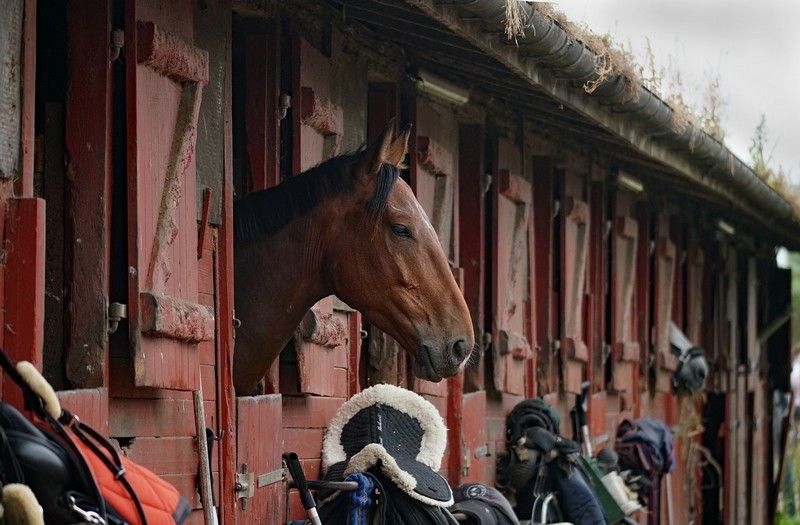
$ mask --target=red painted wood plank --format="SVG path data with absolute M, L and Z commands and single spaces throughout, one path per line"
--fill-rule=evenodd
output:
M 199 222 L 197 253 L 198 260 L 202 259 L 205 252 L 209 229 L 209 220 L 211 201 L 213 190 L 210 188 L 204 188 L 202 194 L 202 199 L 201 218 Z
M 122 448 L 127 457 L 160 475 L 173 474 L 189 474 L 196 473 L 198 466 L 198 455 L 196 439 L 192 436 L 183 436 L 179 437 L 140 437 L 135 439 L 129 448 Z M 212 461 L 217 462 L 217 449 L 212 450 Z
M 82 87 L 71 92 L 66 102 L 65 140 L 70 203 L 68 209 L 68 225 L 72 244 L 79 242 L 80 249 L 68 250 L 70 261 L 66 266 L 70 294 L 69 337 L 66 370 L 67 377 L 75 386 L 83 388 L 100 387 L 108 384 L 108 332 L 106 313 L 109 284 L 111 182 L 111 63 L 108 57 L 108 44 L 111 27 L 111 4 L 101 0 L 94 0 L 71 5 L 67 11 L 69 48 L 80 52 L 70 54 L 70 85 Z
M 311 396 L 285 396 L 283 399 L 283 428 L 324 428 L 333 417 L 338 409 L 345 400 L 344 398 L 323 397 Z
M 262 396 L 237 398 L 237 451 L 236 468 L 239 472 L 246 463 L 249 472 L 253 472 L 256 479 L 261 475 L 269 473 L 281 468 L 281 452 L 283 448 L 283 438 L 281 429 L 282 411 L 281 395 L 277 394 Z M 256 486 L 254 496 L 248 500 L 246 510 L 239 504 L 236 510 L 237 521 L 244 523 L 279 523 L 283 513 L 283 484 L 276 483 L 271 485 L 260 487 Z
M 110 435 L 116 437 L 174 437 L 195 435 L 195 427 L 193 401 L 189 399 L 127 399 L 111 398 L 109 402 L 110 415 L 109 428 Z
M 67 390 L 57 392 L 58 397 L 62 408 L 68 410 L 86 423 L 105 436 L 109 436 L 109 416 L 108 393 L 107 389 L 103 388 L 91 389 Z
M 206 341 L 198 343 L 198 352 L 200 360 L 200 365 L 214 365 L 216 362 L 216 341 Z
M 245 102 L 245 124 L 247 136 L 247 152 L 250 170 L 250 191 L 259 191 L 279 184 L 278 162 L 279 136 L 278 130 L 279 122 L 276 110 L 278 98 L 277 47 L 276 22 L 267 21 L 265 31 L 247 34 L 245 45 L 245 61 L 247 69 L 245 90 L 247 94 Z
M 215 306 L 215 298 L 214 294 L 210 293 L 204 293 L 200 292 L 202 293 L 198 293 L 198 304 L 205 306 L 212 312 Z
M 192 395 L 190 391 L 182 391 L 136 386 L 133 381 L 134 373 L 131 361 L 127 358 L 112 357 L 110 360 L 109 373 L 110 377 L 109 384 L 109 394 L 111 397 L 126 398 L 138 398 L 157 399 L 166 397 L 177 399 L 191 399 Z
M 13 181 L 0 182 L 0 232 L 2 232 L 2 238 L 5 242 L 6 234 L 6 220 L 10 204 L 10 200 L 14 190 L 14 185 Z M 6 267 L 0 267 L 0 304 L 5 305 L 6 297 L 5 291 L 6 271 Z M 6 318 L 5 307 L 0 308 L 0 326 L 5 326 L 5 316 Z M 6 330 L 0 330 L 0 342 L 5 348 L 4 336 Z M 2 397 L 3 375 L 5 374 L 0 374 L 0 397 Z
M 203 394 L 204 400 L 216 400 L 216 384 L 217 386 L 216 369 L 214 365 L 200 365 L 200 372 L 203 389 Z
M 291 81 L 291 100 L 298 101 L 302 99 L 301 90 L 301 51 L 302 41 L 300 36 L 294 31 L 285 37 L 290 39 L 290 59 Z M 293 132 L 292 149 L 292 174 L 295 175 L 301 173 L 303 144 L 301 135 L 302 121 L 302 112 L 293 110 L 291 113 L 291 123 Z
M 368 96 L 367 105 L 368 109 L 367 124 L 367 140 L 372 141 L 376 139 L 382 131 L 388 121 L 398 116 L 398 105 L 399 101 L 397 93 L 397 87 L 395 83 L 387 82 L 370 82 L 368 88 Z
M 316 459 L 321 458 L 321 453 L 323 440 L 325 429 L 319 428 L 310 428 L 306 429 L 300 428 L 287 428 L 283 429 L 284 448 L 288 451 L 296 452 L 301 459 Z
M 229 44 L 225 62 L 224 131 L 224 170 L 222 186 L 221 223 L 218 240 L 217 269 L 214 276 L 217 293 L 215 312 L 217 340 L 218 389 L 219 394 L 218 405 L 219 420 L 218 431 L 223 437 L 219 443 L 220 459 L 219 467 L 221 471 L 220 479 L 221 497 L 218 501 L 221 513 L 221 523 L 231 523 L 235 518 L 236 499 L 235 495 L 236 447 L 237 443 L 235 394 L 232 381 L 233 331 L 233 186 L 231 66 L 232 62 L 231 55 L 231 12 L 225 8 L 225 19 L 220 21 L 226 28 L 226 39 Z
M 332 396 L 340 398 L 344 398 L 348 397 L 349 387 L 349 371 L 345 368 L 340 368 L 336 367 L 331 370 L 331 381 L 333 389 L 332 392 Z M 346 355 L 344 351 L 340 352 Z M 346 346 L 343 350 L 347 350 Z
M 461 426 L 458 442 L 460 446 L 456 449 L 454 440 L 450 441 L 451 459 L 449 466 L 450 480 L 457 480 L 456 485 L 472 481 L 483 482 L 486 475 L 486 471 L 492 461 L 488 454 L 488 442 L 486 432 L 486 392 L 480 391 L 463 395 L 463 403 L 460 408 Z
M 42 347 L 44 336 L 45 238 L 45 203 L 43 199 L 33 198 L 9 200 L 9 208 L 6 220 L 6 240 L 5 244 L 6 264 L 6 275 L 14 277 L 5 281 L 4 308 L 5 312 L 4 339 L 6 352 L 12 361 L 16 362 L 22 360 L 31 361 L 40 371 L 42 367 Z M 22 407 L 22 398 L 18 387 L 13 382 L 7 381 L 3 385 L 3 399 L 18 407 Z
M 201 296 L 205 294 L 212 296 L 212 301 L 211 305 L 213 306 L 214 283 L 215 257 L 217 251 L 216 242 L 217 231 L 215 225 L 211 225 L 206 229 L 204 243 L 205 248 L 201 257 L 198 261 L 198 292 Z M 204 302 L 201 304 L 208 304 Z
M 193 509 L 202 509 L 202 503 L 197 488 L 197 473 L 188 473 L 190 474 L 163 475 L 162 478 L 173 485 L 187 500 Z M 219 501 L 219 479 L 218 472 L 214 471 L 212 477 L 214 482 L 212 488 L 213 493 L 217 501 Z

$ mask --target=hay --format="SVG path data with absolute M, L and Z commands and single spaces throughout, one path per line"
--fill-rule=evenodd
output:
M 523 11 L 519 0 L 506 0 L 505 9 L 505 35 L 508 40 L 512 40 L 518 45 L 518 38 L 524 38 L 525 23 L 523 21 Z
M 631 53 L 613 41 L 612 36 L 607 33 L 601 36 L 593 32 L 585 23 L 577 24 L 569 20 L 564 13 L 554 8 L 550 3 L 535 4 L 537 10 L 554 21 L 573 41 L 581 42 L 588 49 L 597 56 L 595 66 L 595 77 L 585 82 L 583 88 L 587 93 L 591 94 L 601 85 L 615 74 L 619 75 L 624 79 L 627 93 L 634 98 L 638 98 L 642 82 L 637 70 L 636 63 Z
M 694 119 L 691 108 L 685 103 L 681 94 L 677 93 L 668 97 L 665 101 L 670 107 L 672 110 L 672 124 L 673 128 L 676 132 L 681 134 L 685 132 L 690 124 L 692 124 Z

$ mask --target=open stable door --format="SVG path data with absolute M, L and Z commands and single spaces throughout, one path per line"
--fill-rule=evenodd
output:
M 281 456 L 283 444 L 281 429 L 282 421 L 282 404 L 281 396 L 277 394 L 237 398 L 237 480 L 245 482 L 247 489 L 237 492 L 238 505 L 235 511 L 237 523 L 244 524 L 256 523 L 265 525 L 283 522 L 285 493 L 284 474 Z
M 127 103 L 129 268 L 129 327 L 136 385 L 186 390 L 198 388 L 199 368 L 197 344 L 214 338 L 214 317 L 211 308 L 198 303 L 197 221 L 195 156 L 198 114 L 204 86 L 208 80 L 208 53 L 193 45 L 192 3 L 188 0 L 165 3 L 152 0 L 135 0 L 126 4 Z
M 655 377 L 655 389 L 660 392 L 671 392 L 671 374 L 677 367 L 677 360 L 670 350 L 669 335 L 669 324 L 672 320 L 673 308 L 674 283 L 678 257 L 676 245 L 670 237 L 669 232 L 669 221 L 667 215 L 663 213 L 656 216 L 656 235 L 654 273 L 654 286 L 652 343 L 655 355 L 656 372 Z
M 611 277 L 611 349 L 613 389 L 630 401 L 639 394 L 636 392 L 639 372 L 640 349 L 638 339 L 638 329 L 635 312 L 635 290 L 637 279 L 637 259 L 639 236 L 639 227 L 633 213 L 633 196 L 622 191 L 617 191 L 614 198 L 611 238 L 612 260 Z
M 590 211 L 586 200 L 585 177 L 567 170 L 563 171 L 563 193 L 561 197 L 561 241 L 560 245 L 561 269 L 560 299 L 562 324 L 561 329 L 561 350 L 564 362 L 563 377 L 563 386 L 568 393 L 578 394 L 581 390 L 581 383 L 586 375 L 584 371 L 589 359 L 588 349 L 585 341 L 584 310 L 586 295 L 586 279 L 589 244 Z
M 521 155 L 517 146 L 509 139 L 501 138 L 496 141 L 496 172 L 494 185 L 493 250 L 493 319 L 492 328 L 493 378 L 494 386 L 498 391 L 520 395 L 525 394 L 526 369 L 533 356 L 531 337 L 530 255 L 532 227 L 531 213 L 532 189 L 530 180 L 524 175 Z
M 486 228 L 486 172 L 484 168 L 484 133 L 482 124 L 462 124 L 459 129 L 459 169 L 458 194 L 459 255 L 460 265 L 463 269 L 465 299 L 472 319 L 475 340 L 480 349 L 480 359 L 469 363 L 465 369 L 463 389 L 466 393 L 485 389 L 485 361 L 483 357 L 486 344 L 485 306 Z
M 534 249 L 532 255 L 534 266 L 533 290 L 536 304 L 535 313 L 536 355 L 537 364 L 536 371 L 536 394 L 543 394 L 555 392 L 557 388 L 554 335 L 556 331 L 554 318 L 558 318 L 554 288 L 554 259 L 555 233 L 554 228 L 555 206 L 554 183 L 555 172 L 551 156 L 533 156 L 532 163 L 534 187 L 533 196 L 533 209 Z

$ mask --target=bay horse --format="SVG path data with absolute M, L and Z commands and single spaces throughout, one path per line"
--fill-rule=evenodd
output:
M 394 123 L 390 123 L 377 140 L 356 152 L 335 157 L 272 188 L 250 194 L 238 200 L 234 207 L 235 313 L 240 322 L 236 335 L 233 368 L 235 389 L 240 396 L 252 393 L 291 337 L 307 310 L 322 298 L 334 294 L 361 313 L 378 328 L 392 336 L 412 357 L 416 376 L 434 382 L 458 373 L 474 348 L 474 336 L 469 311 L 434 230 L 408 184 L 398 177 L 407 151 L 410 126 L 393 140 Z

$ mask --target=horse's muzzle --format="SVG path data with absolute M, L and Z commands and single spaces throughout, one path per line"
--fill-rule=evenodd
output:
M 450 377 L 456 375 L 472 350 L 464 338 L 453 339 L 446 347 L 438 359 L 435 359 L 435 348 L 428 344 L 423 344 L 418 354 L 416 361 L 416 368 L 415 372 L 417 376 L 428 381 L 437 382 L 446 377 Z

